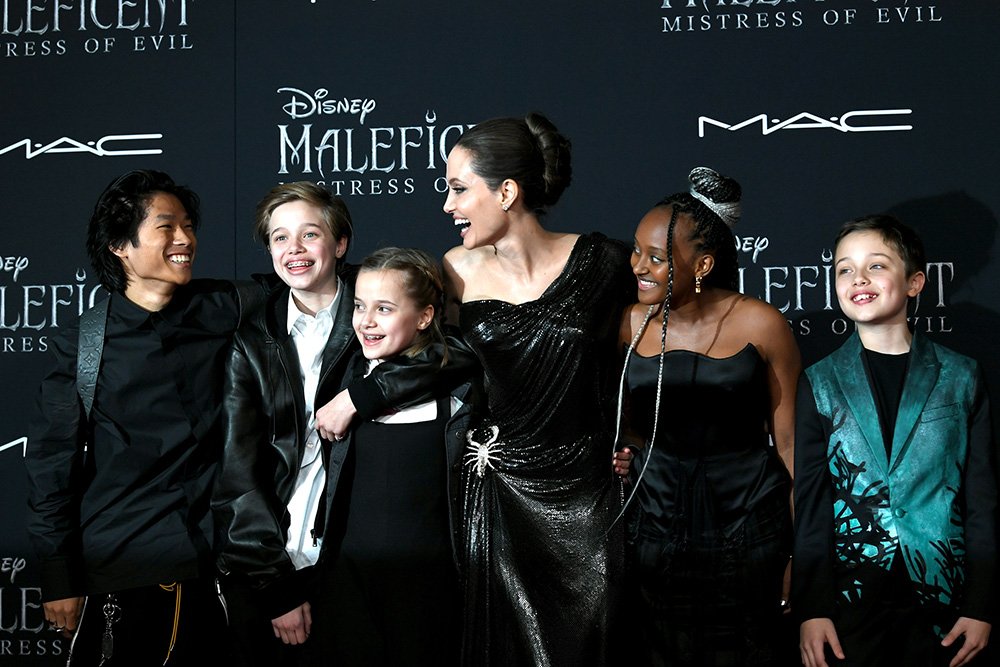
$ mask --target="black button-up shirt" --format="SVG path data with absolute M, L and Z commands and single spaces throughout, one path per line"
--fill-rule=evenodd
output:
M 219 427 L 224 357 L 239 316 L 235 288 L 228 282 L 198 280 L 179 288 L 165 309 L 151 314 L 118 294 L 110 299 L 103 354 L 91 419 L 85 425 L 76 390 L 77 328 L 68 329 L 52 343 L 57 365 L 42 383 L 37 413 L 32 424 L 26 460 L 31 479 L 29 529 L 42 566 L 43 599 L 48 600 L 194 578 L 211 564 L 210 486 L 222 445 Z M 87 462 L 83 465 L 78 435 L 88 442 Z

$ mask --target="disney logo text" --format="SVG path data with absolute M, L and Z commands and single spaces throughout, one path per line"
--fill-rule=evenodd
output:
M 374 110 L 377 104 L 374 99 L 360 98 L 335 98 L 327 99 L 329 92 L 326 88 L 320 88 L 311 94 L 296 88 L 284 87 L 277 89 L 278 93 L 288 92 L 292 94 L 290 100 L 282 106 L 282 110 L 293 119 L 305 118 L 315 115 L 330 115 L 345 114 L 358 115 L 360 124 L 364 124 L 367 114 Z

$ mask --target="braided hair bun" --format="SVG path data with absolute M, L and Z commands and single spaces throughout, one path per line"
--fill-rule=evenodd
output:
M 695 167 L 689 174 L 689 180 L 691 184 L 691 195 L 700 200 L 730 228 L 738 221 L 740 214 L 739 204 L 741 199 L 742 189 L 738 182 L 707 167 Z

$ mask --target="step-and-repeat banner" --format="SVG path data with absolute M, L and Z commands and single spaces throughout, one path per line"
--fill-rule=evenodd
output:
M 196 274 L 241 279 L 270 265 L 250 235 L 254 205 L 275 183 L 310 179 L 346 198 L 358 230 L 349 260 L 387 244 L 421 247 L 438 256 L 461 240 L 444 212 L 446 153 L 465 129 L 486 118 L 541 111 L 573 142 L 573 182 L 545 223 L 555 229 L 600 232 L 629 241 L 643 213 L 664 195 L 685 189 L 688 170 L 702 164 L 736 178 L 744 187 L 744 215 L 736 229 L 744 290 L 783 310 L 809 364 L 833 349 L 852 331 L 834 297 L 831 240 L 841 222 L 863 214 L 891 211 L 919 230 L 928 244 L 928 280 L 912 325 L 936 340 L 982 360 L 1000 393 L 999 261 L 995 247 L 999 201 L 996 166 L 1000 11 L 993 0 L 650 0 L 482 3 L 386 0 L 12 0 L 0 4 L 0 236 L 0 365 L 5 389 L 0 426 L 0 664 L 47 665 L 64 660 L 68 643 L 45 627 L 35 566 L 24 534 L 25 488 L 22 455 L 49 339 L 101 294 L 84 253 L 85 227 L 97 196 L 111 179 L 129 169 L 147 167 L 166 171 L 201 194 L 204 216 Z

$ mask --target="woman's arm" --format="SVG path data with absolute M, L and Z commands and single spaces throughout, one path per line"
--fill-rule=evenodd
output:
M 798 347 L 787 321 L 781 313 L 771 306 L 759 301 L 758 306 L 752 316 L 758 328 L 752 341 L 762 352 L 767 365 L 767 373 L 770 398 L 770 409 L 769 428 L 777 453 L 784 463 L 790 475 L 794 475 L 795 408 L 797 382 L 802 370 L 801 357 Z
M 459 320 L 459 311 L 465 291 L 465 281 L 460 274 L 456 266 L 460 259 L 467 251 L 461 247 L 456 247 L 447 252 L 442 261 L 444 284 L 444 310 L 444 323 L 458 327 Z

